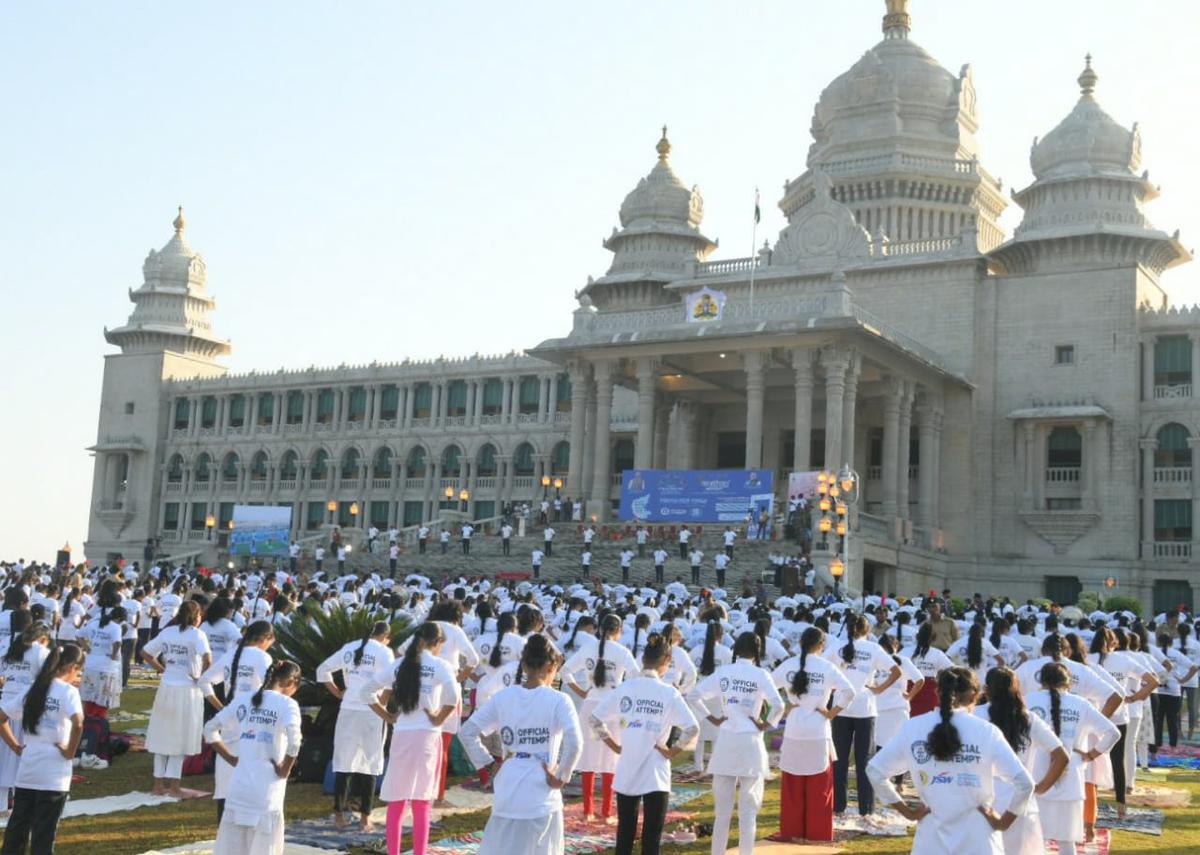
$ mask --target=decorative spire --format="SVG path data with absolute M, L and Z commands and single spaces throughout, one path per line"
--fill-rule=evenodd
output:
M 664 124 L 662 128 L 662 135 L 656 146 L 659 160 L 665 162 L 668 158 L 671 149 L 671 145 L 667 137 L 667 126 Z
M 173 221 L 173 224 L 176 234 L 181 236 L 186 226 L 186 221 L 183 215 L 183 211 L 182 206 L 179 206 L 177 216 Z
M 906 38 L 911 27 L 911 17 L 908 13 L 908 6 L 909 0 L 886 0 L 887 13 L 884 15 L 882 28 L 886 38 Z
M 1090 53 L 1085 56 L 1085 68 L 1077 79 L 1081 89 L 1081 95 L 1088 99 L 1092 98 L 1098 78 L 1098 74 L 1092 69 L 1092 57 Z

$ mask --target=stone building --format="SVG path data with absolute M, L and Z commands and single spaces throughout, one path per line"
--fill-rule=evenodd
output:
M 889 2 L 881 40 L 823 90 L 815 109 L 806 166 L 778 201 L 788 224 L 752 258 L 712 259 L 715 243 L 702 233 L 702 195 L 673 172 L 666 129 L 657 145 L 657 161 L 620 205 L 619 225 L 603 243 L 614 255 L 608 273 L 585 284 L 567 334 L 504 356 L 230 374 L 220 361 L 230 347 L 210 330 L 204 263 L 185 241 L 182 216 L 168 245 L 148 257 L 128 324 L 104 334 L 121 352 L 107 355 L 87 555 L 137 552 L 148 537 L 160 537 L 170 549 L 207 538 L 206 517 L 222 527 L 235 502 L 291 504 L 298 533 L 335 520 L 347 525 L 413 525 L 465 492 L 471 517 L 490 518 L 504 501 L 539 498 L 544 489 L 586 499 L 589 514 L 611 517 L 621 470 L 640 467 L 771 468 L 780 484 L 791 470 L 850 465 L 862 475 L 863 496 L 853 515 L 850 586 L 903 591 L 941 586 L 1067 600 L 1106 583 L 1160 606 L 1191 601 L 1200 414 L 1191 374 L 1200 364 L 1200 312 L 1172 309 L 1161 275 L 1191 257 L 1175 236 L 1151 226 L 1144 208 L 1159 192 L 1141 166 L 1139 131 L 1116 123 L 1096 101 L 1097 73 L 1087 59 L 1074 108 L 1030 150 L 1031 183 L 1010 195 L 1024 215 L 1011 236 L 999 225 L 1006 194 L 982 164 L 972 70 L 948 71 L 912 40 L 906 2 Z

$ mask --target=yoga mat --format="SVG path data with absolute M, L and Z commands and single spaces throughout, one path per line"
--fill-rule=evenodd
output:
M 1129 807 L 1124 819 L 1119 818 L 1115 809 L 1111 804 L 1101 803 L 1098 808 L 1097 827 L 1107 828 L 1159 836 L 1163 834 L 1164 813 L 1159 810 Z
M 215 840 L 208 840 L 188 844 L 163 850 L 150 850 L 140 854 L 142 855 L 212 855 Z M 334 853 L 326 849 L 319 849 L 285 842 L 283 855 L 345 855 L 344 852 Z
M 811 844 L 805 845 L 778 843 L 763 840 L 755 841 L 754 852 L 758 855 L 762 853 L 766 855 L 836 855 L 846 850 L 841 847 L 833 845 L 823 845 Z M 738 855 L 739 850 L 736 846 L 727 850 L 726 855 Z
M 1106 829 L 1097 829 L 1094 841 L 1077 847 L 1077 851 L 1086 855 L 1110 855 L 1110 842 L 1109 831 Z M 1056 843 L 1050 841 L 1047 845 L 1047 853 L 1058 853 L 1058 848 Z
M 117 812 L 135 810 L 142 807 L 150 807 L 177 802 L 179 799 L 136 791 L 119 795 L 88 799 L 69 799 L 64 807 L 62 818 L 108 814 Z M 206 792 L 182 789 L 184 799 L 207 797 L 212 794 Z M 0 819 L 0 827 L 6 826 L 8 819 Z
M 386 848 L 383 824 L 379 824 L 376 830 L 364 833 L 357 829 L 357 821 L 343 829 L 338 829 L 329 818 L 313 820 L 294 820 L 287 822 L 285 830 L 285 841 L 310 848 L 325 854 L 332 852 L 346 851 L 352 848 L 384 852 Z

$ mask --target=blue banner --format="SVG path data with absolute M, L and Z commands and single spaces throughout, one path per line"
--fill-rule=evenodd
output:
M 755 520 L 762 511 L 773 512 L 773 470 L 627 470 L 623 473 L 619 512 L 622 520 L 640 520 L 657 523 L 675 522 L 680 523 L 704 522 L 741 523 L 748 517 Z

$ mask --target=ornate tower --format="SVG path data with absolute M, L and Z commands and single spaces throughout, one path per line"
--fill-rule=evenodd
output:
M 227 369 L 215 360 L 230 353 L 230 343 L 213 335 L 208 317 L 216 302 L 205 292 L 206 269 L 201 256 L 189 247 L 183 235 L 186 225 L 181 208 L 174 222 L 174 235 L 161 250 L 150 250 L 143 267 L 144 284 L 128 293 L 135 307 L 125 325 L 103 332 L 108 343 L 119 346 L 121 352 L 106 355 L 96 444 L 89 449 L 95 457 L 88 539 L 84 548 L 89 561 L 104 561 L 120 555 L 129 560 L 141 559 L 143 546 L 157 535 L 162 446 L 168 430 L 168 411 L 162 382 L 176 377 L 221 376 Z

